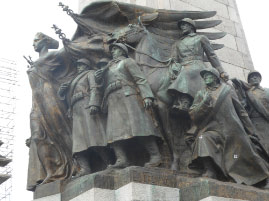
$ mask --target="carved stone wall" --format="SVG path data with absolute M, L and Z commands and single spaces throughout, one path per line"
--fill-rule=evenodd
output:
M 240 79 L 246 80 L 246 77 L 249 71 L 254 69 L 252 61 L 247 44 L 237 8 L 236 4 L 236 0 L 117 0 L 121 2 L 129 3 L 161 9 L 180 10 L 186 10 L 199 11 L 203 10 L 212 11 L 217 11 L 217 15 L 213 18 L 222 20 L 221 24 L 215 27 L 212 31 L 224 31 L 228 34 L 225 37 L 214 42 L 220 43 L 225 45 L 225 47 L 217 51 L 217 54 L 222 62 L 223 66 L 230 76 L 231 78 L 236 77 Z M 79 0 L 79 12 L 86 6 L 90 3 L 97 0 Z

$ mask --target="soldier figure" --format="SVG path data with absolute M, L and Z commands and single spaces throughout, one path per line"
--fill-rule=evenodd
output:
M 126 142 L 133 138 L 140 140 L 150 156 L 150 161 L 144 165 L 150 167 L 159 165 L 161 161 L 161 157 L 158 146 L 157 147 L 156 137 L 160 137 L 160 133 L 153 121 L 152 117 L 150 116 L 151 108 L 153 104 L 154 97 L 147 81 L 144 75 L 133 59 L 128 58 L 128 48 L 123 44 L 119 43 L 115 43 L 110 46 L 110 50 L 113 58 L 109 63 L 106 68 L 101 69 L 96 72 L 96 82 L 103 82 L 104 88 L 104 92 L 103 107 L 108 111 L 106 132 L 108 143 L 112 145 L 117 159 L 115 164 L 110 167 L 115 168 L 123 168 L 128 166 L 129 164 L 125 148 Z
M 260 84 L 262 78 L 261 74 L 257 71 L 251 71 L 248 75 L 248 83 L 237 79 L 232 80 L 237 91 L 238 95 L 241 99 L 242 102 L 245 106 L 251 120 L 256 129 L 256 133 L 260 139 L 263 146 L 269 155 L 269 136 L 268 132 L 269 126 L 269 89 L 261 87 Z
M 193 99 L 198 91 L 205 87 L 204 83 L 200 75 L 200 71 L 207 68 L 203 61 L 204 52 L 212 66 L 218 70 L 222 78 L 227 78 L 228 76 L 224 71 L 219 60 L 212 47 L 209 40 L 205 35 L 196 35 L 196 29 L 195 22 L 191 19 L 185 18 L 178 22 L 178 26 L 181 31 L 183 36 L 175 43 L 172 49 L 172 59 L 176 62 L 180 63 L 182 67 L 180 72 L 175 81 L 171 85 L 167 91 L 176 96 L 174 102 L 173 108 L 177 111 L 181 111 L 186 112 L 192 103 Z
M 205 172 L 202 176 L 216 178 L 216 170 L 220 170 L 224 176 L 232 178 L 238 183 L 243 183 L 249 185 L 254 185 L 268 178 L 268 170 L 267 163 L 256 153 L 256 149 L 250 139 L 256 137 L 254 133 L 254 128 L 245 109 L 240 103 L 237 96 L 232 88 L 228 85 L 224 83 L 220 83 L 220 79 L 219 72 L 213 68 L 201 71 L 201 75 L 206 83 L 206 88 L 198 92 L 189 111 L 190 116 L 196 126 L 189 130 L 186 139 L 189 142 L 195 138 L 193 145 L 192 165 L 197 166 L 203 165 Z
M 69 114 L 72 120 L 73 155 L 76 159 L 78 163 L 79 167 L 79 171 L 77 176 L 81 176 L 92 172 L 91 167 L 94 164 L 90 164 L 88 155 L 86 151 L 90 148 L 96 151 L 96 149 L 104 147 L 107 145 L 105 134 L 104 121 L 103 117 L 99 114 L 96 113 L 100 110 L 101 101 L 101 97 L 99 93 L 98 87 L 95 82 L 94 75 L 95 70 L 93 70 L 91 64 L 89 60 L 83 58 L 77 61 L 77 70 L 78 74 L 71 82 L 62 84 L 59 89 L 58 93 L 63 101 L 67 96 L 67 100 L 69 107 Z
M 269 132 L 268 134 L 269 126 L 269 89 L 265 88 L 262 88 L 260 85 L 262 77 L 260 73 L 257 71 L 253 71 L 248 74 L 248 82 L 251 86 L 251 87 L 247 92 L 247 110 L 249 114 L 250 118 L 256 129 L 257 134 L 266 150 L 266 151 L 269 155 Z

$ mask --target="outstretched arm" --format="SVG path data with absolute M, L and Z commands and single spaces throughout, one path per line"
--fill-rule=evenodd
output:
M 228 79 L 228 75 L 224 70 L 216 54 L 215 53 L 214 49 L 213 49 L 211 44 L 209 40 L 206 36 L 202 36 L 201 41 L 203 49 L 205 53 L 208 58 L 208 59 L 212 66 L 218 70 L 222 78 L 227 79 Z
M 199 91 L 196 95 L 192 106 L 190 107 L 189 112 L 191 118 L 194 122 L 197 125 L 202 122 L 203 119 L 209 114 L 213 107 L 213 101 L 210 94 L 206 91 Z

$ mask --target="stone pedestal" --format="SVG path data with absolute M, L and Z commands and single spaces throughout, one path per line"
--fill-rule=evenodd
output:
M 158 168 L 129 167 L 122 170 L 109 170 L 85 176 L 62 183 L 51 183 L 38 187 L 35 193 L 35 201 L 113 201 L 201 201 L 237 201 L 241 200 L 258 201 L 265 201 L 269 200 L 269 191 L 262 190 L 257 188 L 226 182 L 222 182 L 211 179 L 203 178 L 192 178 L 191 175 L 186 176 L 174 171 Z

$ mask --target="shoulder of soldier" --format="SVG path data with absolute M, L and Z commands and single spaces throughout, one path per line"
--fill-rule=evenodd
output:
M 196 93 L 195 98 L 196 99 L 203 96 L 203 94 L 205 94 L 207 90 L 206 89 L 202 89 L 200 90 Z
M 129 57 L 121 61 L 124 62 L 125 65 L 127 66 L 131 66 L 136 65 L 136 61 L 133 59 Z
M 204 41 L 209 42 L 209 38 L 208 40 L 207 36 L 203 35 L 198 35 L 197 33 L 197 37 L 199 37 L 201 41 Z

